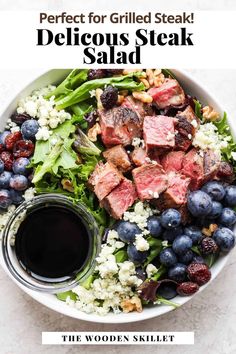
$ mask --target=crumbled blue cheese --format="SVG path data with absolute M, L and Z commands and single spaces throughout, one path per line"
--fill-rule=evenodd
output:
M 217 153 L 221 154 L 221 149 L 226 148 L 227 148 L 228 144 L 228 137 L 224 137 L 218 133 L 218 130 L 216 126 L 212 123 L 208 123 L 204 124 L 201 124 L 199 128 L 196 133 L 192 143 L 194 147 L 198 147 L 204 150 L 209 148 Z
M 231 152 L 232 159 L 236 161 L 236 152 Z
M 150 264 L 147 265 L 146 269 L 147 277 L 150 278 L 155 274 L 158 270 L 154 265 L 150 263 Z
M 135 237 L 135 241 L 134 243 L 136 247 L 137 250 L 140 251 L 147 251 L 149 248 L 149 244 L 147 240 L 141 235 L 136 235 Z
M 137 277 L 136 274 L 135 263 L 128 261 L 121 263 L 116 263 L 116 259 L 114 253 L 120 246 L 124 246 L 123 242 L 118 241 L 118 233 L 114 230 L 110 230 L 107 239 L 107 243 L 102 245 L 101 251 L 96 260 L 97 264 L 96 270 L 100 276 L 94 280 L 89 291 L 80 285 L 71 290 L 78 295 L 78 300 L 74 301 L 67 297 L 66 302 L 67 304 L 80 310 L 87 313 L 95 313 L 101 315 L 105 315 L 112 310 L 115 314 L 121 312 L 120 308 L 122 302 L 135 296 L 134 288 L 138 286 L 142 283 L 142 280 Z
M 29 114 L 33 118 L 37 119 L 40 126 L 38 133 L 36 135 L 36 140 L 48 140 L 51 133 L 51 129 L 54 129 L 65 121 L 71 119 L 71 115 L 67 111 L 63 110 L 58 111 L 55 107 L 55 98 L 53 95 L 48 101 L 43 97 L 56 88 L 53 86 L 49 86 L 35 91 L 31 95 L 21 99 L 18 103 L 17 113 L 25 113 Z
M 152 215 L 158 211 L 151 209 L 149 205 L 140 201 L 135 204 L 134 209 L 133 211 L 126 211 L 124 214 L 123 219 L 126 221 L 135 222 L 142 231 L 143 232 L 148 231 L 145 229 L 147 226 L 147 221 L 148 217 Z

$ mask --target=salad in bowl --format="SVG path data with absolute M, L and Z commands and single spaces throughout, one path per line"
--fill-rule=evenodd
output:
M 29 94 L 21 95 L 9 117 L 0 137 L 0 191 L 1 229 L 3 233 L 8 220 L 16 213 L 21 204 L 40 195 L 62 195 L 75 204 L 81 204 L 94 219 L 99 230 L 96 236 L 102 242 L 95 260 L 95 266 L 88 276 L 68 290 L 54 294 L 40 294 L 27 290 L 34 297 L 53 308 L 73 316 L 89 320 L 89 316 L 99 322 L 112 315 L 112 322 L 116 322 L 116 317 L 136 315 L 129 321 L 152 317 L 160 313 L 153 309 L 163 308 L 165 312 L 177 307 L 207 284 L 217 273 L 213 267 L 224 264 L 224 260 L 235 244 L 233 229 L 236 222 L 236 187 L 235 182 L 236 160 L 236 148 L 227 119 L 226 113 L 222 114 L 202 97 L 201 88 L 191 89 L 191 82 L 182 85 L 177 71 L 164 69 L 74 69 L 55 85 L 39 86 Z M 13 231 L 13 242 L 17 239 L 22 217 Z M 39 256 L 43 259 L 45 251 L 41 246 Z

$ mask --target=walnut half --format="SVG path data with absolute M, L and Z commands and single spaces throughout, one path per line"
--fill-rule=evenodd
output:
M 214 121 L 218 120 L 220 117 L 219 113 L 214 110 L 213 107 L 209 106 L 204 106 L 206 107 L 203 107 L 202 111 L 203 113 L 203 117 L 205 120 Z
M 123 300 L 121 303 L 121 307 L 124 313 L 132 312 L 133 311 L 142 312 L 142 304 L 140 298 L 136 296 L 133 297 L 129 299 Z

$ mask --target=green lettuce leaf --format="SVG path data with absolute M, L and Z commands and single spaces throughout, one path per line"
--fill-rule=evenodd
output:
M 60 96 L 64 96 L 70 94 L 73 90 L 73 89 L 77 87 L 87 80 L 87 77 L 88 69 L 75 69 L 70 72 L 70 73 L 65 79 L 64 81 L 59 84 L 56 88 L 56 89 L 49 93 L 46 97 L 48 100 L 51 96 L 55 96 L 56 98 Z
M 85 101 L 90 98 L 90 91 L 94 90 L 98 88 L 102 88 L 108 85 L 113 85 L 119 89 L 125 89 L 129 90 L 134 91 L 144 90 L 145 88 L 144 83 L 135 81 L 134 78 L 142 75 L 142 72 L 137 72 L 128 75 L 115 77 L 106 78 L 98 79 L 87 81 L 80 86 L 72 92 L 67 95 L 58 101 L 57 100 L 56 107 L 58 109 L 63 109 L 74 105 L 81 102 Z

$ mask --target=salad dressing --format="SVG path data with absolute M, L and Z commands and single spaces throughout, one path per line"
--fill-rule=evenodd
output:
M 64 207 L 58 206 L 50 206 L 40 208 L 29 213 L 21 224 L 17 232 L 15 246 L 17 259 L 21 264 L 34 278 L 39 279 L 46 278 L 47 281 L 52 281 L 53 279 L 64 278 L 66 279 L 74 273 L 79 271 L 83 266 L 87 259 L 90 248 L 90 239 L 86 228 L 81 218 L 71 211 Z

